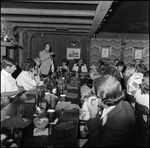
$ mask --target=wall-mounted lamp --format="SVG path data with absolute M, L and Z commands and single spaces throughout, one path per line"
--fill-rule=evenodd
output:
M 124 49 L 125 49 L 125 47 L 126 43 L 124 39 L 122 39 L 121 48 Z
M 76 45 L 76 41 L 71 41 L 71 44 L 74 48 Z

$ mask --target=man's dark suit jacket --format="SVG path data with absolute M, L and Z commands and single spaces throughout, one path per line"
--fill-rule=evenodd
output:
M 102 127 L 102 119 L 98 118 L 92 118 L 87 121 L 88 130 L 89 134 L 89 138 L 87 142 L 82 146 L 85 147 L 123 147 L 130 146 L 130 144 L 135 137 L 136 127 L 136 121 L 135 114 L 133 109 L 129 103 L 125 101 L 121 101 L 121 102 L 107 114 L 108 116 L 107 121 Z

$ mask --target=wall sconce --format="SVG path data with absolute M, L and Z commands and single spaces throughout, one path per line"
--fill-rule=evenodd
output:
M 121 48 L 124 49 L 126 44 L 125 40 L 123 39 L 122 38 Z
M 71 41 L 71 44 L 74 48 L 76 45 L 76 41 Z

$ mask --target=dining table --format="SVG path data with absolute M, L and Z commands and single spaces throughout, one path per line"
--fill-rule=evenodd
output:
M 27 97 L 26 98 L 25 100 L 24 97 L 16 97 L 11 103 L 7 105 L 6 110 L 7 110 L 6 117 L 11 118 L 16 116 L 17 114 L 17 107 L 21 105 L 24 106 L 25 106 L 26 113 L 25 114 L 25 118 L 27 118 L 31 120 L 31 123 L 23 130 L 23 134 L 21 142 L 20 147 L 77 147 L 78 143 L 77 141 L 79 129 L 79 109 L 63 110 L 61 110 L 62 113 L 63 111 L 63 116 L 57 116 L 58 118 L 58 120 L 56 124 L 51 124 L 49 123 L 46 128 L 51 128 L 51 134 L 38 136 L 34 136 L 33 132 L 35 127 L 33 120 L 34 119 L 35 107 L 35 103 L 36 95 L 33 94 L 25 96 Z M 76 104 L 80 106 L 80 89 L 79 85 L 75 88 L 77 89 L 72 89 L 74 91 L 71 91 L 71 86 L 70 89 L 68 86 L 68 94 L 71 93 L 77 94 L 76 97 L 67 97 L 66 100 Z M 59 130 L 55 128 L 55 126 L 61 123 L 68 122 L 69 121 L 73 122 L 74 128 L 66 130 L 65 129 Z M 59 112 L 61 111 L 56 111 L 57 114 L 59 114 Z

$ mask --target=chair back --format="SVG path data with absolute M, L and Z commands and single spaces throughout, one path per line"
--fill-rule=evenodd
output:
M 135 103 L 136 101 L 136 100 L 133 95 L 127 94 L 126 95 L 126 100 L 130 103 Z
M 138 103 L 139 102 L 135 102 L 135 110 L 141 115 L 149 115 L 149 111 L 148 107 Z

